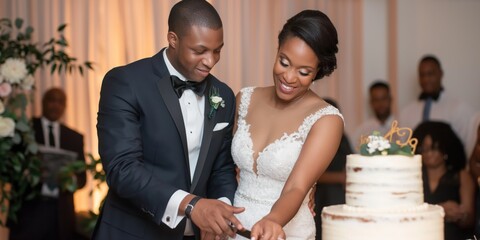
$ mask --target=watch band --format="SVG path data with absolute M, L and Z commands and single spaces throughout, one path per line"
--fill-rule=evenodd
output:
M 195 205 L 201 198 L 200 196 L 195 196 L 187 205 L 186 209 L 185 210 L 185 216 L 190 219 L 191 219 L 191 214 Z

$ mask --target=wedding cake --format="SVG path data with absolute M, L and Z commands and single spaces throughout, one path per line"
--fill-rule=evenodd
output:
M 405 136 L 404 130 L 411 134 L 411 130 L 397 128 L 395 121 L 389 133 L 384 137 L 373 135 L 362 140 L 361 147 L 361 155 L 347 155 L 346 172 L 347 176 L 346 183 L 346 204 L 325 207 L 322 212 L 322 240 L 354 240 L 378 240 L 382 239 L 395 240 L 444 240 L 443 222 L 444 212 L 440 206 L 425 204 L 423 198 L 423 189 L 421 168 L 422 164 L 421 155 L 413 155 L 417 141 L 409 137 L 403 143 L 399 140 L 391 142 L 394 134 Z

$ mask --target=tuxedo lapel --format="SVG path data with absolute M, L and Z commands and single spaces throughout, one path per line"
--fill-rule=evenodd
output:
M 211 110 L 211 107 L 208 94 L 211 87 L 211 83 L 208 78 L 204 80 L 207 81 L 207 86 L 205 92 L 205 97 L 204 120 L 204 126 L 202 142 L 197 163 L 194 174 L 190 191 L 193 192 L 198 182 L 203 171 L 203 168 L 205 164 L 213 132 L 214 127 L 216 122 L 215 120 L 215 116 L 211 118 L 208 117 Z
M 183 118 L 179 101 L 177 96 L 174 91 L 170 82 L 170 75 L 166 74 L 157 81 L 157 87 L 164 102 L 170 114 L 173 119 L 179 135 L 182 142 L 184 155 L 186 162 L 187 167 L 186 172 L 190 182 L 189 162 L 188 153 L 186 134 Z M 161 61 L 163 64 L 162 51 L 161 51 L 156 57 L 159 55 L 160 59 L 154 59 L 155 62 Z

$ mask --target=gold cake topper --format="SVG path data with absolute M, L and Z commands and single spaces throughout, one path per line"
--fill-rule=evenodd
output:
M 374 131 L 373 135 L 367 136 L 361 136 L 360 143 L 360 151 L 362 155 L 389 155 L 393 154 L 414 155 L 418 142 L 417 138 L 412 138 L 413 132 L 411 128 L 402 128 L 398 127 L 398 122 L 394 120 L 389 131 L 382 137 L 378 131 Z

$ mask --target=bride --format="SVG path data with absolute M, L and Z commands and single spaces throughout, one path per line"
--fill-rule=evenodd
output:
M 330 105 L 309 89 L 312 82 L 332 73 L 336 66 L 337 40 L 336 29 L 326 15 L 316 10 L 304 10 L 287 21 L 278 37 L 279 46 L 273 69 L 273 77 L 274 85 L 269 87 L 243 88 L 237 96 L 237 112 L 235 135 L 232 142 L 232 155 L 240 171 L 238 188 L 235 195 L 235 205 L 245 207 L 245 211 L 237 216 L 245 228 L 251 229 L 251 239 L 315 239 L 315 223 L 308 206 L 309 199 L 307 195 L 316 181 L 328 166 L 338 148 L 344 125 L 342 116 L 337 109 Z M 236 239 L 245 239 L 238 234 Z

